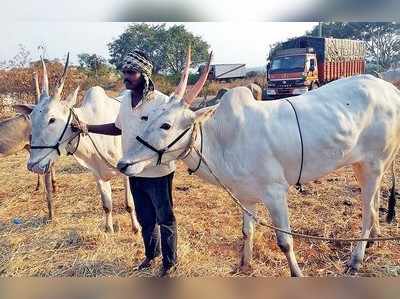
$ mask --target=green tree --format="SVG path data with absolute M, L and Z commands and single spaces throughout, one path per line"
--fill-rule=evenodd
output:
M 95 74 L 97 76 L 100 71 L 107 68 L 107 63 L 106 59 L 96 54 L 83 53 L 79 54 L 78 55 L 78 56 L 80 67 Z
M 202 40 L 201 37 L 195 36 L 191 33 L 186 30 L 183 25 L 174 25 L 168 29 L 165 33 L 161 43 L 162 47 L 162 53 L 167 72 L 175 74 L 181 73 L 184 67 L 185 63 L 186 53 L 188 45 L 190 44 L 192 49 L 192 60 L 194 64 L 198 64 L 203 62 L 207 60 L 208 56 L 208 51 L 209 47 L 208 43 Z
M 113 66 L 110 65 L 105 58 L 96 54 L 82 53 L 78 54 L 79 64 L 79 69 L 82 73 L 86 75 L 87 79 L 85 80 L 85 84 L 89 86 L 99 85 L 107 89 L 113 86 L 120 77 Z
M 190 43 L 192 47 L 192 62 L 197 63 L 204 62 L 207 58 L 209 45 L 199 37 L 194 35 L 186 30 L 184 25 L 174 25 L 168 28 L 166 24 L 156 25 L 142 23 L 140 24 L 132 24 L 115 40 L 108 45 L 111 58 L 110 63 L 114 64 L 117 68 L 121 68 L 123 60 L 127 53 L 136 49 L 140 50 L 146 53 L 153 64 L 155 73 L 162 73 L 177 74 L 181 72 L 184 66 L 185 55 L 188 44 Z
M 324 37 L 357 39 L 365 41 L 367 53 L 367 61 L 378 66 L 380 70 L 389 68 L 389 67 L 398 65 L 400 58 L 400 22 L 328 22 L 323 24 L 322 33 Z M 318 36 L 318 25 L 309 32 L 309 35 Z

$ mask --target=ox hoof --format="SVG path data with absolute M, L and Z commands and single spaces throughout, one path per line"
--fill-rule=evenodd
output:
M 249 274 L 253 272 L 253 269 L 251 265 L 249 264 L 245 264 L 247 265 L 240 265 L 238 270 L 240 271 L 238 272 L 245 274 Z
M 136 235 L 140 230 L 140 225 L 136 219 L 135 215 L 134 217 L 133 215 L 131 218 L 131 229 L 133 234 Z
M 366 247 L 367 248 L 369 248 L 373 246 L 374 242 L 375 241 L 368 241 Z
M 242 264 L 234 267 L 230 273 L 232 275 L 242 274 L 249 275 L 253 272 L 253 269 L 251 265 L 242 265 Z
M 358 270 L 350 266 L 351 267 L 347 266 L 344 272 L 345 275 L 352 276 L 357 276 L 358 272 Z
M 108 233 L 114 233 L 114 229 L 113 226 L 106 226 L 105 228 L 105 232 Z
M 48 211 L 47 219 L 46 221 L 48 222 L 52 222 L 54 218 L 54 212 L 52 209 Z
M 304 277 L 304 276 L 300 270 L 298 270 L 294 272 L 292 270 L 291 272 L 291 277 Z
M 353 262 L 351 259 L 348 263 L 347 261 L 346 267 L 344 273 L 344 274 L 352 276 L 356 276 L 358 274 L 360 267 L 360 263 Z

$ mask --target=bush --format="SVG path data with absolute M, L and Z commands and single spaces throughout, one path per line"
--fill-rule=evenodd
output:
M 20 102 L 35 103 L 36 95 L 33 78 L 34 71 L 38 73 L 39 81 L 41 83 L 43 73 L 41 66 L 38 68 L 39 62 L 28 68 L 16 68 L 9 70 L 0 70 L 0 96 L 8 95 L 16 99 Z M 86 75 L 79 71 L 75 67 L 71 67 L 68 71 L 68 75 L 64 87 L 64 95 L 70 93 L 80 84 L 83 89 L 85 84 L 81 84 L 87 79 Z M 48 75 L 50 92 L 53 91 L 63 72 L 63 64 L 56 62 L 46 63 Z
M 176 86 L 175 82 L 174 84 L 175 79 L 171 75 L 170 77 L 161 75 L 154 75 L 152 78 L 153 81 L 155 85 L 156 89 L 165 94 L 170 95 L 175 90 Z

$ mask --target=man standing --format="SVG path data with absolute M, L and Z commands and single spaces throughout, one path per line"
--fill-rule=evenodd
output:
M 156 257 L 162 253 L 163 265 L 160 272 L 160 276 L 168 276 L 176 266 L 177 258 L 176 252 L 177 240 L 176 220 L 173 212 L 172 189 L 172 184 L 175 168 L 174 162 L 170 162 L 146 169 L 140 175 L 129 178 L 131 191 L 133 196 L 137 217 L 142 229 L 142 234 L 145 250 L 145 259 L 138 265 L 138 270 L 146 269 L 152 266 Z M 169 97 L 155 90 L 151 77 L 153 66 L 147 57 L 143 52 L 135 50 L 125 57 L 122 69 L 124 80 L 127 90 L 123 92 L 120 111 L 114 123 L 95 125 L 74 123 L 73 127 L 85 132 L 109 135 L 122 135 L 122 148 L 124 154 L 128 150 L 125 145 L 127 138 L 135 138 L 139 128 L 145 124 L 151 112 L 146 109 L 148 101 L 156 101 L 158 105 L 169 101 Z

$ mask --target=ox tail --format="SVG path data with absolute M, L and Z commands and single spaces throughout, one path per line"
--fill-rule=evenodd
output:
M 388 203 L 388 210 L 387 217 L 386 219 L 387 223 L 391 223 L 395 217 L 396 196 L 396 192 L 395 185 L 396 181 L 394 171 L 394 162 L 393 160 L 391 168 L 392 174 L 392 186 L 390 190 L 389 198 Z

